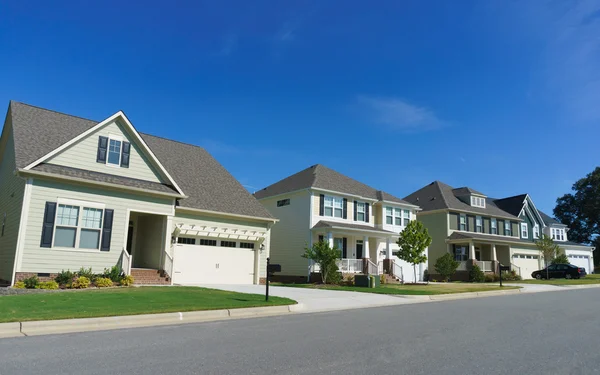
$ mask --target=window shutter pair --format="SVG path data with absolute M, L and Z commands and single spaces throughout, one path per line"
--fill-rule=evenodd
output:
M 48 248 L 52 247 L 52 243 L 54 228 L 57 203 L 55 202 L 46 202 L 43 220 L 43 224 L 40 247 Z M 104 209 L 104 223 L 101 235 L 101 242 L 100 251 L 110 251 L 110 243 L 112 235 L 112 229 L 114 213 L 114 210 L 110 209 Z
M 108 142 L 109 138 L 104 136 L 99 136 L 98 144 L 97 157 L 97 163 L 106 163 L 107 154 L 108 150 Z M 121 151 L 121 167 L 129 168 L 130 155 L 131 143 L 123 141 Z

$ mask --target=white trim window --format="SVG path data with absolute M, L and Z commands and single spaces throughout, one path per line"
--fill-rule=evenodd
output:
M 459 230 L 464 231 L 468 230 L 467 229 L 467 224 L 466 215 L 460 214 L 459 223 Z
M 565 241 L 565 230 L 560 228 L 552 228 L 551 232 L 552 234 L 552 239 L 554 240 L 561 241 Z
M 484 208 L 485 208 L 485 198 L 476 196 L 471 196 L 471 206 L 475 207 Z
M 364 222 L 365 220 L 365 203 L 363 202 L 356 202 L 357 216 L 357 221 L 360 221 Z
M 121 154 L 122 150 L 123 140 L 111 135 L 109 136 L 107 153 L 106 161 L 107 165 L 111 165 L 120 166 L 121 160 Z
M 328 196 L 324 196 L 324 216 L 342 218 L 343 216 L 343 199 L 338 197 Z
M 526 223 L 521 223 L 521 237 L 524 238 L 528 238 L 528 224 Z
M 89 207 L 70 204 L 59 203 L 58 206 L 55 220 L 54 247 L 89 249 L 95 250 L 99 249 L 101 233 L 103 224 L 102 220 L 104 210 L 100 208 Z
M 403 221 L 405 228 L 410 223 L 411 219 L 410 214 L 410 210 L 405 209 L 403 212 L 404 218 L 403 216 Z
M 504 222 L 504 235 L 507 236 L 512 236 L 512 224 L 510 221 L 506 220 Z
M 535 224 L 533 228 L 533 238 L 535 239 L 539 239 L 540 233 L 540 229 L 539 224 Z
M 398 226 L 402 226 L 402 210 L 397 208 L 395 209 L 394 210 L 394 225 Z
M 481 233 L 483 232 L 483 220 L 481 216 L 476 216 L 475 222 L 476 232 Z
M 495 218 L 491 218 L 490 223 L 490 230 L 491 234 L 498 234 L 497 223 L 497 219 Z
M 391 207 L 386 207 L 386 224 L 391 225 L 393 225 L 393 208 Z

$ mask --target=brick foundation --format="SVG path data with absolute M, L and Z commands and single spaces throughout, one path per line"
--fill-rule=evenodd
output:
M 51 281 L 55 279 L 57 275 L 57 273 L 45 273 L 25 272 L 17 272 L 15 275 L 15 282 L 24 280 L 31 277 L 36 276 L 38 277 L 39 281 L 44 282 Z
M 275 274 L 274 276 L 269 279 L 274 282 L 291 283 L 307 283 L 307 277 L 305 276 L 280 275 L 279 275 Z M 312 280 L 312 275 L 311 277 L 311 282 Z

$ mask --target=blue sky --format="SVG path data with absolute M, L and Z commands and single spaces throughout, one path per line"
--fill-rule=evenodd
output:
M 598 165 L 600 126 L 600 1 L 438 1 L 322 1 L 228 1 L 112 2 L 17 1 L 0 3 L 0 102 L 6 106 L 11 99 L 100 121 L 122 109 L 140 131 L 204 146 L 252 192 L 318 162 L 380 189 L 402 197 L 437 179 L 457 187 L 467 185 L 496 198 L 529 192 L 540 210 L 551 211 L 557 197 L 569 191 L 572 184 Z

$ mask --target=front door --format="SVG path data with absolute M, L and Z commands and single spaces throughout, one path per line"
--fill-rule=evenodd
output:
M 481 261 L 481 253 L 480 249 L 476 248 L 475 251 L 475 256 L 477 261 Z
M 361 240 L 357 240 L 356 247 L 356 259 L 362 259 L 363 257 L 363 241 Z

